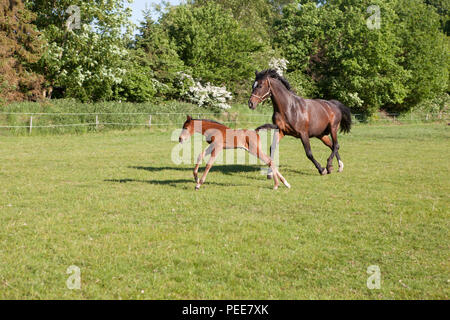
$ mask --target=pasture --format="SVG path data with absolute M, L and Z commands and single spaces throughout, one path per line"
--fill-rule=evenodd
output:
M 280 147 L 280 170 L 292 186 L 291 190 L 282 187 L 277 191 L 272 191 L 272 183 L 259 173 L 261 165 L 217 165 L 213 167 L 203 188 L 196 193 L 192 173 L 193 165 L 174 165 L 171 160 L 171 152 L 176 143 L 170 140 L 171 131 L 136 130 L 59 136 L 2 136 L 0 143 L 0 299 L 342 299 L 449 299 L 449 250 L 450 130 L 445 124 L 408 125 L 356 125 L 350 135 L 340 135 L 341 153 L 345 166 L 344 173 L 336 173 L 321 177 L 306 156 L 300 141 L 289 137 L 282 140 Z M 70 290 L 66 287 L 67 269 L 72 264 L 81 269 L 81 290 Z M 381 272 L 381 289 L 367 289 L 367 267 L 377 265 Z M 323 165 L 331 151 L 314 138 L 312 145 L 313 154 Z

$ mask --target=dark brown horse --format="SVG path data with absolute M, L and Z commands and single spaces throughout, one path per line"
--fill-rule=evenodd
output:
M 350 132 L 352 123 L 350 109 L 338 101 L 334 100 L 329 101 L 325 100 L 314 100 L 301 98 L 292 92 L 290 85 L 287 80 L 278 74 L 275 70 L 270 69 L 260 72 L 256 72 L 256 77 L 251 96 L 249 100 L 249 108 L 254 110 L 258 104 L 272 97 L 274 112 L 272 118 L 273 124 L 267 124 L 260 127 L 255 131 L 267 129 L 278 129 L 279 131 L 275 138 L 271 148 L 271 155 L 272 159 L 277 146 L 280 140 L 287 135 L 301 139 L 307 156 L 314 163 L 320 174 L 325 175 L 331 173 L 333 169 L 332 163 L 335 155 L 339 164 L 339 172 L 343 171 L 344 165 L 338 152 L 339 148 L 337 133 L 340 126 L 341 132 L 347 133 Z M 326 168 L 324 168 L 315 160 L 311 151 L 310 142 L 310 137 L 315 137 L 319 139 L 333 151 L 328 159 Z M 269 171 L 268 179 L 273 175 Z

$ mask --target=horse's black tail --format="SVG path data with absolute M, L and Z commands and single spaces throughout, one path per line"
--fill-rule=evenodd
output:
M 331 100 L 331 102 L 335 104 L 340 110 L 342 115 L 342 117 L 340 125 L 340 131 L 344 133 L 349 133 L 351 130 L 352 124 L 351 109 L 346 106 L 340 102 L 336 100 Z
M 259 132 L 261 130 L 277 130 L 278 128 L 278 126 L 274 124 L 265 124 L 255 129 L 256 132 Z

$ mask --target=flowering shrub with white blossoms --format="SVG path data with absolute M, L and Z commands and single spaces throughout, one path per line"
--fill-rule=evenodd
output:
M 275 69 L 278 73 L 279 75 L 283 76 L 285 71 L 287 70 L 287 67 L 289 63 L 289 61 L 283 58 L 277 58 L 273 57 L 270 61 L 269 63 L 269 67 L 272 69 Z
M 47 73 L 53 80 L 53 85 L 67 88 L 67 95 L 82 100 L 88 100 L 109 99 L 112 95 L 111 86 L 120 84 L 127 71 L 123 66 L 123 61 L 129 52 L 115 43 L 115 39 L 107 36 L 102 36 L 96 33 L 92 25 L 87 24 L 83 24 L 79 30 L 72 31 L 68 31 L 66 36 L 69 40 L 60 45 L 55 42 L 50 43 L 48 51 L 44 58 L 45 64 L 47 67 Z
M 227 103 L 232 99 L 232 94 L 226 90 L 226 87 L 220 87 L 214 86 L 209 83 L 203 85 L 199 82 L 194 80 L 192 76 L 182 72 L 178 72 L 178 78 L 179 80 L 177 85 L 180 91 L 180 95 L 185 98 L 191 102 L 196 104 L 201 107 L 216 109 L 217 108 L 226 110 L 232 107 Z

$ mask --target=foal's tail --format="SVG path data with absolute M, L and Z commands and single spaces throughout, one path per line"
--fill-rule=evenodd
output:
M 255 130 L 257 133 L 262 130 L 275 130 L 279 129 L 277 125 L 273 124 L 265 124 L 261 126 L 255 129 Z
M 344 133 L 349 133 L 351 130 L 352 124 L 352 120 L 350 108 L 349 108 L 340 102 L 336 100 L 331 100 L 331 102 L 335 104 L 340 110 L 342 115 L 342 117 L 340 125 L 340 131 Z

